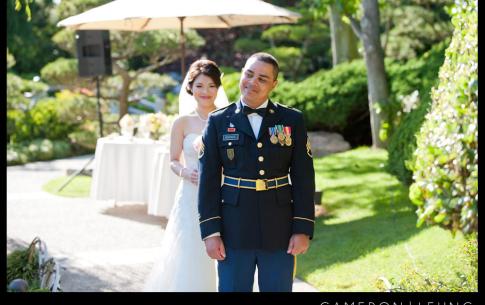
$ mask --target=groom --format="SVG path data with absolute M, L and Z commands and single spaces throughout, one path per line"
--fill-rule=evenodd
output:
M 212 113 L 203 135 L 203 143 L 199 152 L 200 178 L 198 204 L 201 234 L 209 257 L 218 260 L 219 292 L 252 292 L 255 268 L 258 267 L 258 282 L 260 291 L 291 292 L 296 265 L 296 255 L 307 252 L 314 227 L 314 204 L 313 200 L 315 188 L 314 171 L 311 149 L 301 112 L 273 102 L 268 98 L 271 91 L 276 87 L 279 68 L 277 61 L 272 55 L 265 53 L 255 53 L 248 59 L 242 71 L 240 82 L 241 97 L 239 101 Z M 221 170 L 224 176 L 221 182 Z

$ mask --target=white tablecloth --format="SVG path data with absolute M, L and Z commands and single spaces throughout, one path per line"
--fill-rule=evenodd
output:
M 174 173 L 170 168 L 170 158 L 169 147 L 159 149 L 156 153 L 154 169 L 152 171 L 152 175 L 149 192 L 148 207 L 148 214 L 159 216 L 163 216 L 168 218 L 172 207 L 174 203 L 176 191 L 181 180 L 181 178 Z
M 123 137 L 109 138 L 106 137 L 98 139 L 96 147 L 92 182 L 91 189 L 91 197 L 98 200 L 132 201 L 148 203 L 151 181 L 157 158 L 157 152 L 168 145 L 166 143 L 158 142 L 148 139 L 133 138 L 132 140 Z

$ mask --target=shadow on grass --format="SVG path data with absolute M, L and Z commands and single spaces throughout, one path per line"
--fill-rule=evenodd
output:
M 400 210 L 410 210 L 414 207 L 407 197 L 408 192 L 407 187 L 397 183 L 394 183 L 386 185 L 382 183 L 377 187 L 371 185 L 366 181 L 363 180 L 363 182 L 324 188 L 324 193 L 336 196 L 331 193 L 339 194 L 338 202 L 335 207 L 329 206 L 330 208 L 343 209 L 353 208 L 368 209 L 372 210 L 376 213 L 385 213 Z
M 340 156 L 332 155 L 332 163 L 324 162 L 315 162 L 314 166 L 316 172 L 324 172 L 326 177 L 327 176 L 331 177 L 333 174 L 340 175 L 343 171 L 347 174 L 359 175 L 360 174 L 367 174 L 375 172 L 383 172 L 383 168 L 378 165 L 384 162 L 383 161 L 382 158 L 374 157 L 370 157 L 358 159 L 356 163 L 356 158 L 349 158 L 344 156 Z
M 387 152 L 382 150 L 360 149 L 319 159 L 314 163 L 318 181 L 324 192 L 322 202 L 329 212 L 328 216 L 316 219 L 314 236 L 309 251 L 300 261 L 298 275 L 303 278 L 316 271 L 322 272 L 334 265 L 349 263 L 376 252 L 376 250 L 393 246 L 407 240 L 421 231 L 416 226 L 415 208 L 408 198 L 408 188 L 399 183 L 397 179 L 386 172 L 384 168 L 387 158 Z
M 406 240 L 421 231 L 421 229 L 416 228 L 416 216 L 412 210 L 389 213 L 383 213 L 353 221 L 329 225 L 325 225 L 323 220 L 317 221 L 315 227 L 315 233 L 309 250 L 299 266 L 299 276 L 304 277 L 319 269 L 326 269 L 335 264 L 345 263 L 353 261 L 372 252 L 377 249 L 391 246 Z
M 103 210 L 103 214 L 111 216 L 118 217 L 147 224 L 155 225 L 159 225 L 165 228 L 168 222 L 167 218 L 158 216 L 149 215 L 147 211 L 147 205 L 143 204 L 123 204 Z

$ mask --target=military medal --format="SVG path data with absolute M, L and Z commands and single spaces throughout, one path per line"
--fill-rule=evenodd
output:
M 282 125 L 277 125 L 278 131 L 278 139 L 281 146 L 284 146 L 285 136 L 283 132 Z
M 276 127 L 269 127 L 269 131 L 271 136 L 270 137 L 270 141 L 272 144 L 276 144 L 278 143 L 278 139 L 276 135 L 275 136 L 276 132 Z
M 287 146 L 291 146 L 292 142 L 291 135 L 291 128 L 290 126 L 286 126 L 284 127 L 285 135 L 285 143 Z

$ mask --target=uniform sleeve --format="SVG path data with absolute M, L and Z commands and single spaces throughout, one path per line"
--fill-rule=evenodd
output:
M 221 232 L 221 226 L 220 195 L 222 164 L 218 151 L 216 125 L 215 127 L 214 117 L 210 116 L 207 127 L 204 131 L 202 138 L 202 145 L 199 152 L 199 183 L 198 202 L 199 220 L 202 240 L 206 238 L 210 235 L 217 232 Z
M 303 118 L 304 117 L 300 114 L 292 132 L 292 136 L 294 139 L 294 150 L 291 162 L 290 175 L 292 186 L 293 203 L 294 207 L 292 231 L 293 234 L 308 234 L 312 240 L 314 229 L 314 215 L 315 211 L 314 205 L 315 177 L 312 154 Z

